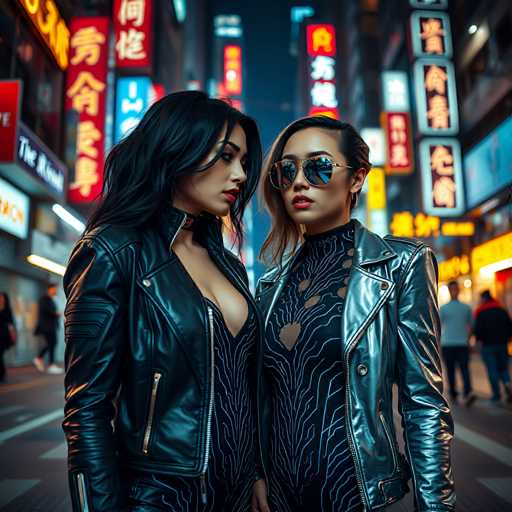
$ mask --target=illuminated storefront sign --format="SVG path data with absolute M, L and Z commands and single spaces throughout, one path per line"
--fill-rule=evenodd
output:
M 410 0 L 410 5 L 415 8 L 432 9 L 446 9 L 448 6 L 448 0 Z
M 452 41 L 449 16 L 443 12 L 415 11 L 411 16 L 410 23 L 412 44 L 414 56 L 419 57 L 438 56 L 452 58 Z
M 118 79 L 117 83 L 116 100 L 115 133 L 114 139 L 116 144 L 129 132 L 138 125 L 150 103 L 152 87 L 151 80 L 147 77 L 123 77 Z
M 451 216 L 458 216 L 463 214 L 465 209 L 464 203 L 460 145 L 456 139 L 428 138 L 421 141 L 419 146 L 421 167 L 424 209 L 430 215 Z
M 52 53 L 58 65 L 62 70 L 66 70 L 68 66 L 68 56 L 70 33 L 65 21 L 62 17 L 56 5 L 53 0 L 19 0 L 19 3 L 23 6 L 34 26 Z
M 338 103 L 336 87 L 336 38 L 334 26 L 327 24 L 315 24 L 306 26 L 309 81 L 309 92 L 310 96 L 309 105 L 309 115 L 324 115 L 339 119 Z
M 387 174 L 410 174 L 414 168 L 414 159 L 412 151 L 410 117 L 408 113 L 404 112 L 384 112 L 381 116 L 382 123 L 386 139 L 387 149 L 387 156 L 385 168 Z
M 384 165 L 386 161 L 386 145 L 384 133 L 382 128 L 376 128 L 370 127 L 361 129 L 361 136 L 368 146 L 370 150 L 369 157 L 371 164 L 377 166 Z
M 74 175 L 69 187 L 69 202 L 79 203 L 93 201 L 100 194 L 103 183 L 103 177 L 107 74 L 109 21 L 108 17 L 82 17 L 73 19 L 71 25 L 72 35 L 70 45 L 70 65 L 67 78 L 66 107 L 68 111 L 75 110 L 78 114 L 76 157 Z
M 368 175 L 367 206 L 369 210 L 386 209 L 386 195 L 385 174 L 383 169 L 375 166 Z
M 383 106 L 384 111 L 393 112 L 409 112 L 410 106 L 408 84 L 408 76 L 406 72 L 402 71 L 383 71 L 381 75 Z
M 468 208 L 473 208 L 507 187 L 512 187 L 512 115 L 496 128 L 469 151 L 464 154 L 464 169 Z
M 15 159 L 17 127 L 20 113 L 22 89 L 22 82 L 19 80 L 8 80 L 4 81 L 0 80 L 0 142 L 0 162 L 11 162 Z
M 464 255 L 460 256 L 456 256 L 444 261 L 440 261 L 438 264 L 439 281 L 444 282 L 448 282 L 456 279 L 462 276 L 470 274 L 471 270 L 470 261 L 468 255 Z
M 218 15 L 214 17 L 214 28 L 215 36 L 225 38 L 240 38 L 243 34 L 243 30 L 241 24 L 241 20 L 240 16 L 236 15 Z
M 116 67 L 121 68 L 125 68 L 150 69 L 152 64 L 152 0 L 114 0 L 114 21 L 115 43 Z
M 414 215 L 408 211 L 394 213 L 390 226 L 391 232 L 394 236 L 425 238 L 444 236 L 448 237 L 468 237 L 474 234 L 475 227 L 473 222 L 469 221 L 443 221 L 440 217 L 426 214 L 421 212 Z
M 0 178 L 0 229 L 9 233 L 19 238 L 23 239 L 27 238 L 29 221 L 29 210 L 30 202 L 29 197 L 5 181 Z
M 224 47 L 224 88 L 227 95 L 240 95 L 242 92 L 242 50 L 240 46 L 236 45 L 229 45 Z
M 427 135 L 449 135 L 456 134 L 459 128 L 457 100 L 455 84 L 455 76 L 452 63 L 447 60 L 429 58 L 431 59 L 419 59 L 414 66 L 415 88 L 416 92 L 418 127 L 420 133 Z
M 512 232 L 508 233 L 474 248 L 471 254 L 471 263 L 474 272 L 481 271 L 484 273 L 492 274 L 497 271 L 507 268 L 512 267 Z
M 23 123 L 19 123 L 18 132 L 18 145 L 17 149 L 18 165 L 23 168 L 52 191 L 53 195 L 63 199 L 65 193 L 65 189 L 67 173 L 67 169 L 36 135 L 31 132 Z

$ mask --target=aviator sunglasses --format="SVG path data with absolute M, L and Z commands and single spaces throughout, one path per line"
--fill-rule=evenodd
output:
M 301 166 L 306 181 L 312 186 L 319 187 L 327 186 L 336 167 L 341 167 L 352 168 L 351 166 L 339 164 L 335 162 L 330 158 L 326 156 L 319 156 L 305 159 L 284 159 L 275 163 L 272 167 L 269 176 L 270 182 L 273 187 L 279 190 L 285 190 L 289 188 L 295 179 Z

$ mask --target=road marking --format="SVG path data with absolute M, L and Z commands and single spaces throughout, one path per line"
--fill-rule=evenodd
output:
M 19 405 L 16 405 L 12 406 L 0 407 L 0 416 L 6 416 L 15 412 L 17 412 L 24 409 L 24 406 Z
M 26 421 L 30 418 L 34 416 L 33 413 L 24 413 L 15 417 L 15 421 L 16 423 L 20 423 Z
M 1 481 L 0 482 L 0 507 L 5 506 L 15 499 L 28 491 L 40 482 L 40 480 L 28 479 L 6 479 Z
M 485 436 L 477 433 L 457 423 L 455 426 L 455 437 L 490 456 L 496 460 L 507 466 L 512 467 L 512 449 L 509 448 L 503 445 L 491 440 Z
M 65 442 L 63 443 L 62 443 L 56 447 L 48 451 L 40 456 L 41 459 L 66 459 L 67 457 L 67 443 Z
M 16 436 L 24 433 L 34 429 L 40 426 L 55 420 L 63 417 L 63 410 L 64 409 L 61 408 L 42 416 L 33 419 L 15 427 L 2 432 L 0 432 L 0 444 Z
M 501 498 L 511 504 L 512 504 L 512 478 L 478 478 L 477 481 L 481 483 Z
M 5 385 L 0 388 L 0 395 L 5 394 L 11 392 L 29 389 L 34 387 L 38 387 L 42 384 L 53 382 L 55 382 L 55 378 L 49 377 L 44 377 L 35 379 L 25 382 L 14 384 L 9 384 Z

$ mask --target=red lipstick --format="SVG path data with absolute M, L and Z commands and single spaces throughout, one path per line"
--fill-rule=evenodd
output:
M 239 189 L 230 189 L 232 190 L 224 191 L 223 193 L 228 201 L 228 202 L 233 203 L 235 202 L 240 192 Z
M 312 200 L 306 196 L 302 195 L 295 195 L 292 201 L 292 204 L 295 209 L 308 209 L 314 201 Z

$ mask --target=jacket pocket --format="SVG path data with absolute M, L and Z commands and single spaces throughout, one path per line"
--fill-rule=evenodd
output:
M 148 413 L 145 425 L 143 440 L 142 452 L 147 455 L 149 450 L 149 445 L 151 438 L 152 431 L 155 413 L 156 404 L 158 392 L 159 387 L 162 376 L 161 372 L 154 372 L 152 382 L 150 400 Z
M 395 449 L 395 443 L 390 430 L 386 422 L 384 415 L 382 411 L 379 412 L 379 417 L 385 433 L 393 459 L 393 475 L 397 471 L 398 467 L 398 463 L 397 456 Z

